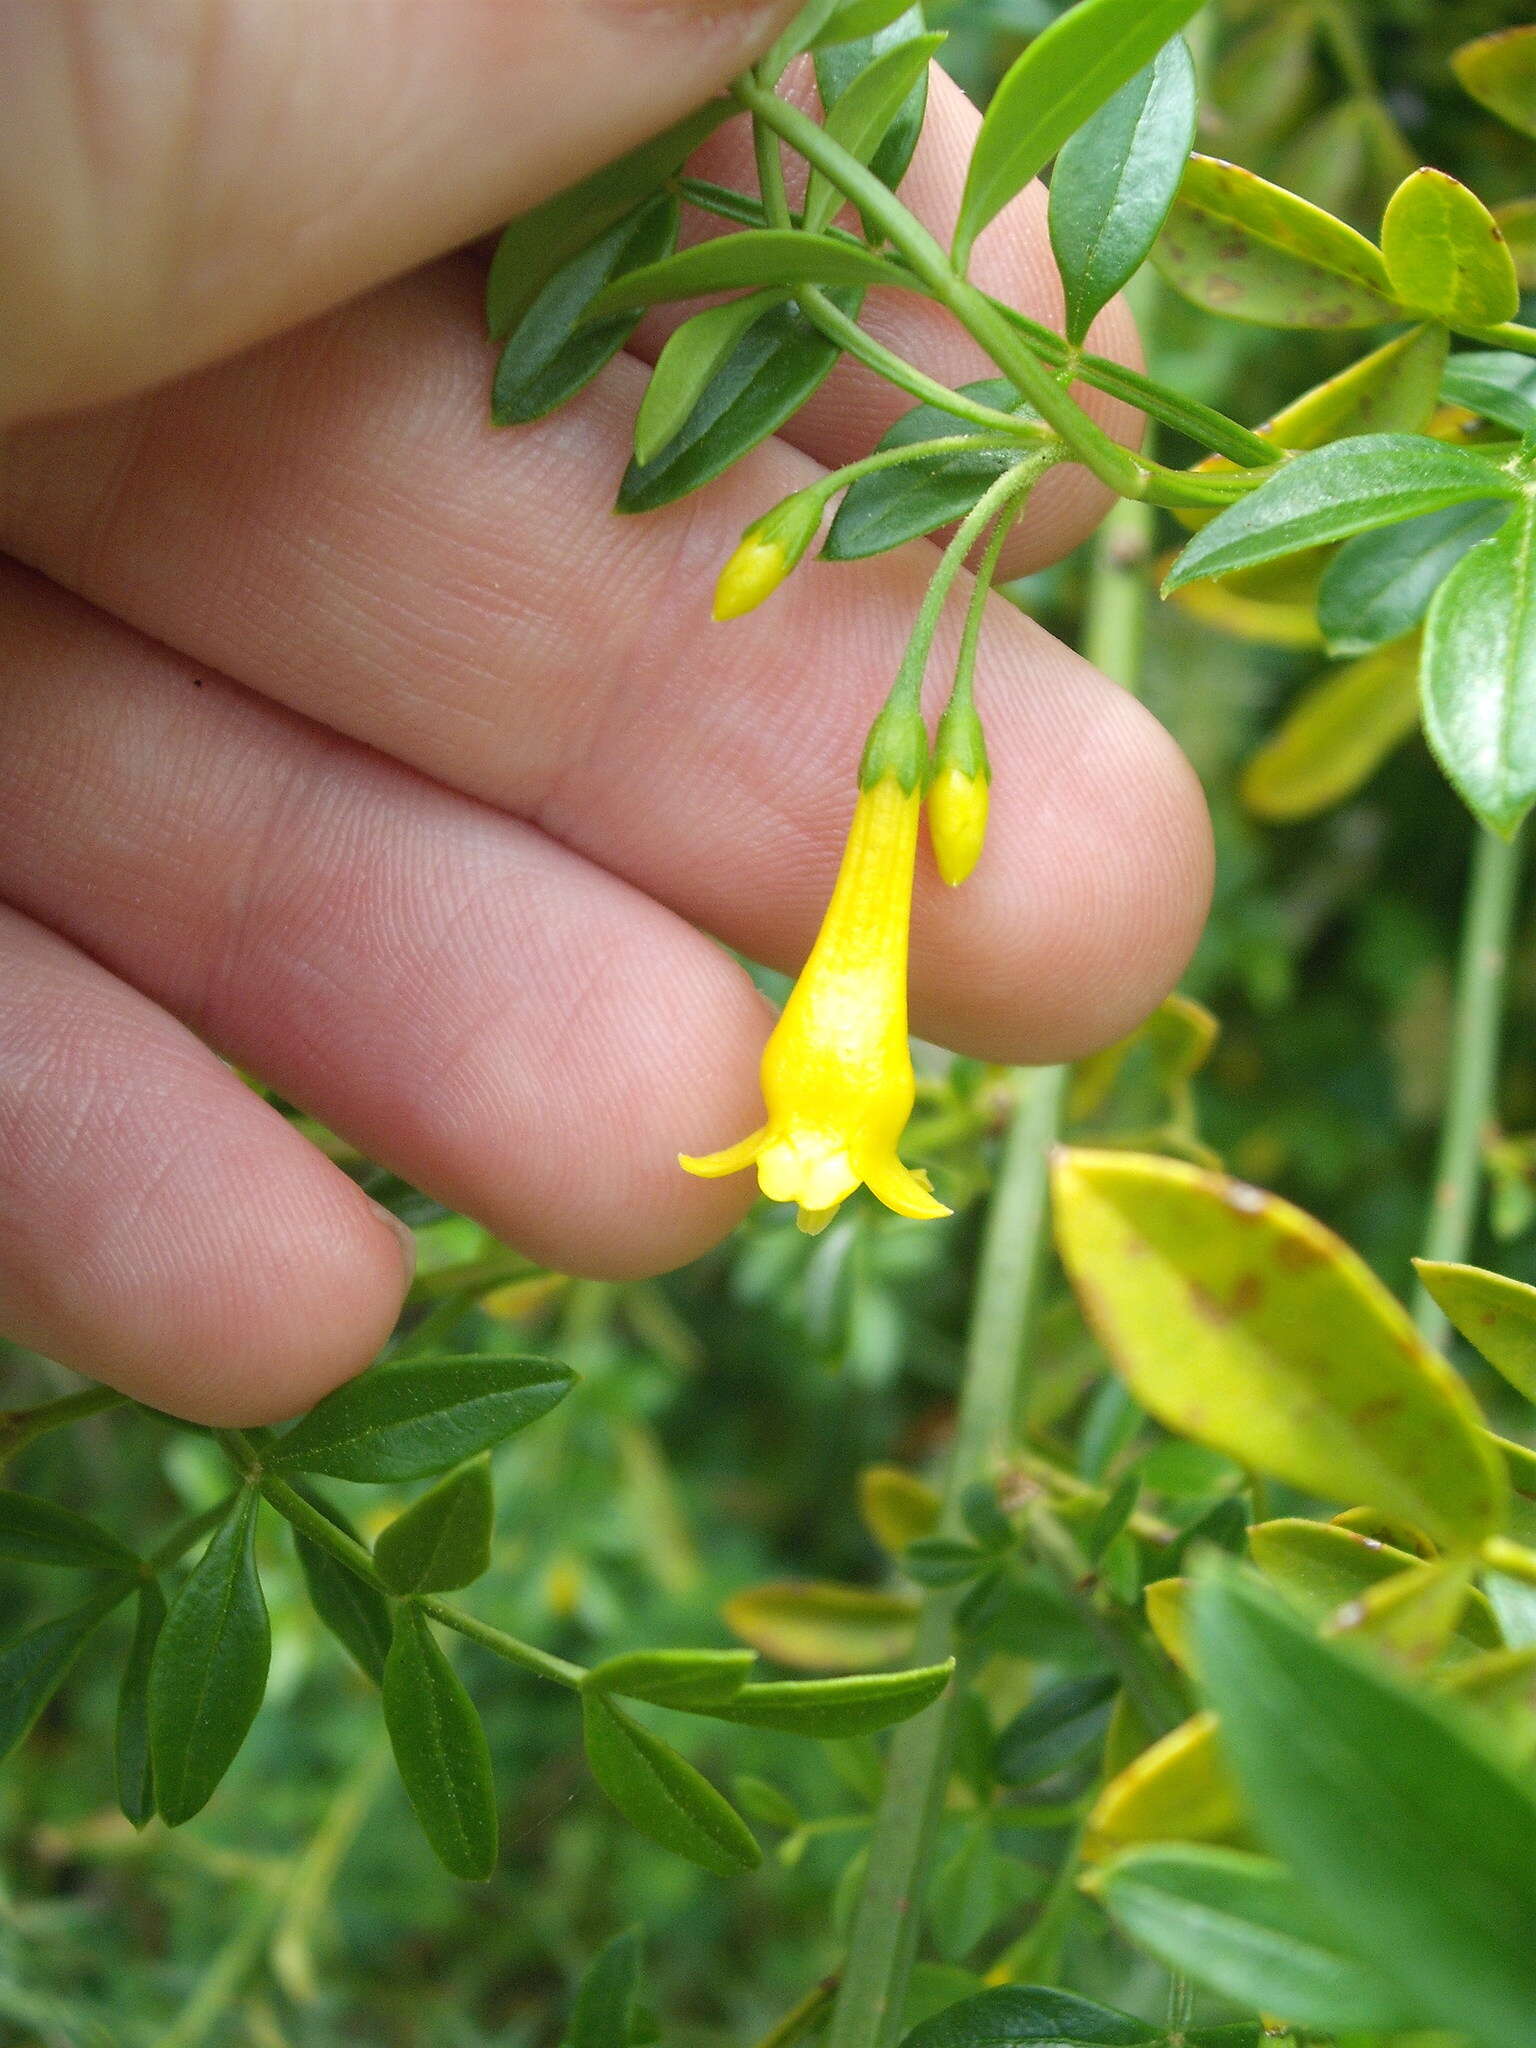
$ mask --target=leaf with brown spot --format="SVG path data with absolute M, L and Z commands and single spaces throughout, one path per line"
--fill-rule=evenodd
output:
M 1469 1547 L 1500 1525 L 1507 1483 L 1479 1428 L 1477 1411 L 1461 1379 L 1418 1336 L 1402 1307 L 1350 1247 L 1293 1205 L 1217 1173 L 1149 1155 L 1067 1149 L 1058 1152 L 1053 1172 L 1057 1242 L 1088 1319 L 1137 1399 L 1166 1427 L 1314 1494 L 1366 1504 L 1414 1523 L 1449 1547 Z

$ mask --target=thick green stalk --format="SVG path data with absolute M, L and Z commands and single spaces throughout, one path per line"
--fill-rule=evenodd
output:
M 1148 590 L 1146 568 L 1153 544 L 1154 516 L 1150 506 L 1126 499 L 1109 512 L 1094 542 L 1093 597 L 1084 621 L 1080 650 L 1087 659 L 1123 686 L 1134 689 L 1140 670 L 1146 627 Z
M 1523 832 L 1508 842 L 1479 827 L 1474 844 L 1455 994 L 1448 1090 L 1424 1244 L 1424 1257 L 1438 1261 L 1462 1262 L 1471 1248 L 1483 1175 L 1484 1144 L 1495 1110 L 1500 1029 L 1505 999 L 1508 955 L 1521 877 Z M 1415 1299 L 1415 1323 L 1429 1342 L 1443 1345 L 1450 1328 L 1442 1312 L 1421 1286 Z
M 990 1473 L 1010 1446 L 1031 1323 L 1036 1312 L 1045 1235 L 1047 1154 L 1057 1127 L 1066 1070 L 1052 1068 L 1018 1073 L 1019 1100 L 1003 1152 L 984 1235 L 956 1432 L 949 1465 L 942 1527 L 952 1533 L 961 1529 L 960 1502 L 967 1486 Z M 851 1929 L 849 1953 L 825 2048 L 888 2048 L 899 2022 L 915 1944 L 933 1835 L 943 1805 L 963 1674 L 959 1675 L 940 1701 L 895 1731 L 890 1748 L 883 1796 L 875 1819 L 865 1883 Z M 913 1657 L 918 1664 L 937 1662 L 952 1653 L 958 1588 L 931 1592 L 924 1603 Z

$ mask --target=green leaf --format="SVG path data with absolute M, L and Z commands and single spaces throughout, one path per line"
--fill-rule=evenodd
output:
M 154 1785 L 148 1721 L 148 1687 L 153 1655 L 168 1609 L 157 1582 L 147 1581 L 139 1589 L 134 1635 L 120 1681 L 114 1739 L 115 1778 L 120 1808 L 136 1828 L 143 1828 L 155 1813 Z
M 877 446 L 881 452 L 936 439 L 960 436 L 977 441 L 975 452 L 964 449 L 945 455 L 925 456 L 857 479 L 843 495 L 822 552 L 830 560 L 857 560 L 883 552 L 961 518 L 987 489 L 1026 452 L 1016 441 L 988 442 L 987 430 L 930 404 L 921 404 L 901 416 L 884 434 Z M 1012 387 L 1003 380 L 986 379 L 960 387 L 962 395 L 1003 411 L 1014 411 L 1020 403 Z
M 1398 187 L 1388 204 L 1382 223 L 1381 249 L 1393 290 L 1401 302 L 1457 327 L 1487 327 L 1512 319 L 1518 311 L 1520 294 L 1513 261 L 1500 229 L 1488 210 L 1470 189 L 1443 171 L 1427 167 L 1412 172 Z
M 102 1619 L 132 1591 L 132 1581 L 124 1579 L 99 1589 L 82 1603 L 60 1617 L 13 1636 L 0 1645 L 0 1760 L 7 1756 L 22 1741 L 66 1675 L 82 1647 Z
M 1106 1675 L 1061 1681 L 1036 1696 L 997 1735 L 994 1756 L 997 1781 L 1008 1786 L 1026 1787 L 1050 1777 L 1103 1741 L 1119 1680 Z
M 1461 46 L 1452 54 L 1451 63 L 1458 79 L 1471 96 L 1521 132 L 1536 137 L 1536 27 L 1521 26 L 1495 32 Z
M 375 1564 L 392 1593 L 401 1594 L 454 1590 L 469 1585 L 489 1568 L 495 1503 L 488 1455 L 483 1455 L 448 1476 L 382 1530 L 374 1546 Z
M 1394 748 L 1416 731 L 1419 723 L 1418 650 L 1417 637 L 1395 642 L 1342 667 L 1329 670 L 1293 703 L 1279 727 L 1245 764 L 1238 787 L 1243 803 L 1254 815 L 1270 821 L 1287 822 L 1312 816 L 1354 793 Z
M 658 193 L 560 268 L 517 322 L 505 343 L 493 377 L 491 408 L 493 424 L 504 426 L 535 421 L 562 405 L 596 375 L 629 338 L 639 314 L 589 320 L 592 301 L 611 280 L 638 266 L 652 264 L 673 248 L 681 209 L 675 196 Z
M 566 2035 L 565 2048 L 624 2048 L 631 2038 L 640 1983 L 641 1955 L 641 1930 L 632 1926 L 611 1939 L 593 1958 L 583 1975 Z
M 902 1556 L 902 1567 L 908 1576 L 923 1586 L 934 1588 L 964 1584 L 986 1570 L 993 1560 L 989 1552 L 968 1541 L 952 1537 L 934 1536 L 919 1539 L 908 1546 Z
M 710 1709 L 733 1700 L 740 1692 L 757 1659 L 754 1650 L 708 1650 L 668 1649 L 629 1652 L 607 1659 L 588 1671 L 582 1681 L 583 1690 L 615 1693 L 682 1710 Z
M 1157 2029 L 1134 2017 L 1065 1992 L 1038 1987 L 1009 1985 L 991 1988 L 956 2004 L 921 2024 L 906 2036 L 900 2048 L 1031 2048 L 1035 2042 L 1058 2048 L 1142 2048 L 1158 2039 Z
M 1149 63 L 1197 12 L 1202 0 L 1081 0 L 1034 38 L 1004 76 L 993 95 L 973 149 L 954 240 L 955 262 L 963 267 L 978 233 L 1019 193 L 1096 110 Z
M 873 59 L 925 32 L 922 5 L 909 5 L 877 30 L 854 40 L 819 49 L 815 59 L 816 82 L 824 110 L 830 110 Z M 869 161 L 869 168 L 889 189 L 896 189 L 905 175 L 920 138 L 927 105 L 928 75 L 924 70 L 901 103 Z
M 1418 1259 L 1413 1262 L 1423 1285 L 1462 1336 L 1527 1399 L 1536 1402 L 1536 1287 L 1471 1265 Z
M 732 1780 L 732 1790 L 739 1805 L 754 1819 L 760 1823 L 791 1834 L 801 1826 L 801 1815 L 779 1788 L 765 1780 L 746 1774 L 738 1774 Z
M 707 387 L 749 328 L 772 306 L 782 302 L 783 295 L 764 290 L 705 310 L 683 322 L 669 337 L 657 359 L 637 415 L 634 438 L 635 461 L 641 465 L 651 463 L 682 428 Z
M 1166 593 L 1199 577 L 1223 575 L 1311 547 L 1469 501 L 1516 496 L 1518 488 L 1507 475 L 1473 453 L 1415 435 L 1388 434 L 1351 437 L 1294 457 L 1271 479 L 1226 509 L 1199 531 L 1180 554 L 1163 586 Z
M 433 1636 L 425 1615 L 412 1602 L 402 1602 L 395 1612 L 394 1633 L 383 1677 L 383 1710 L 397 1768 L 420 1825 L 438 1858 L 453 1875 L 468 1881 L 487 1881 L 495 1869 L 498 1841 L 498 1821 L 489 1750 L 481 1720 L 470 1697 Z
M 1163 1963 L 1239 2004 L 1285 2015 L 1288 2023 L 1321 2029 L 1402 2028 L 1417 2024 L 1423 2014 L 1394 1982 L 1355 1960 L 1281 1863 L 1233 1850 L 1198 1845 L 1158 1845 L 1125 1850 L 1105 1865 L 1092 1890 L 1121 1930 Z
M 907 0 L 840 0 L 831 16 L 816 34 L 814 47 L 820 48 L 876 35 L 905 16 L 917 12 Z
M 171 1605 L 154 1647 L 148 1686 L 148 1724 L 158 1810 L 169 1826 L 183 1824 L 203 1808 L 239 1751 L 264 1696 L 270 1652 L 270 1626 L 252 1549 L 259 1496 L 253 1487 L 243 1488 Z
M 1001 1871 L 988 1817 L 984 1815 L 970 1821 L 952 1855 L 935 1869 L 927 1900 L 928 1918 L 937 1950 L 947 1961 L 958 1962 L 975 1948 L 997 1917 Z
M 1471 2035 L 1488 2048 L 1530 2048 L 1536 1999 L 1536 1805 L 1527 1786 L 1486 1749 L 1474 1715 L 1403 1686 L 1347 1650 L 1316 1638 L 1253 1581 L 1230 1568 L 1196 1590 L 1194 1628 L 1199 1669 L 1221 1719 L 1223 1748 L 1261 1833 L 1292 1867 L 1297 1882 L 1361 1958 L 1389 1979 L 1429 2022 Z
M 743 1686 L 728 1702 L 703 1709 L 713 1718 L 827 1739 L 848 1737 L 878 1730 L 918 1714 L 942 1693 L 953 1671 L 953 1662 L 910 1670 L 806 1681 L 781 1681 Z
M 824 125 L 826 133 L 861 163 L 869 163 L 904 106 L 926 78 L 929 63 L 946 38 L 942 33 L 905 38 L 873 57 L 846 86 L 826 112 Z M 805 229 L 815 233 L 825 227 L 842 205 L 842 193 L 820 172 L 812 171 L 802 212 Z
M 858 1477 L 859 1514 L 870 1534 L 891 1557 L 899 1557 L 910 1543 L 933 1533 L 942 1511 L 942 1502 L 936 1491 L 918 1476 L 898 1466 L 877 1464 L 863 1468 Z
M 76 1514 L 38 1497 L 0 1488 L 0 1557 L 33 1564 L 66 1566 L 101 1571 L 137 1573 L 140 1565 L 136 1555 L 107 1530 Z
M 709 103 L 672 127 L 510 223 L 501 236 L 490 267 L 486 301 L 487 324 L 492 340 L 503 342 L 557 271 L 644 199 L 661 188 L 704 141 L 740 108 L 723 98 Z
M 1526 497 L 1497 533 L 1473 547 L 1440 585 L 1428 613 L 1421 673 L 1425 734 L 1444 772 L 1474 813 L 1495 832 L 1509 837 L 1536 798 L 1536 498 Z
M 1192 60 L 1181 37 L 1174 37 L 1153 61 L 1124 85 L 1061 148 L 1050 184 L 1049 235 L 1064 287 L 1067 339 L 1080 344 L 1098 313 L 1131 278 L 1148 255 L 1174 201 L 1194 137 L 1198 97 Z
M 1153 253 L 1161 273 L 1179 291 L 1211 312 L 1267 326 L 1334 329 L 1368 326 L 1401 316 L 1379 251 L 1360 234 L 1320 208 L 1234 164 L 1196 154 L 1190 160 L 1166 228 Z
M 710 481 L 782 425 L 820 386 L 838 359 L 840 348 L 820 334 L 794 305 L 776 301 L 764 309 L 709 380 L 685 422 L 651 462 L 630 464 L 620 486 L 616 510 L 637 513 L 658 509 Z
M 295 1528 L 292 1535 L 311 1604 L 318 1618 L 334 1634 L 374 1684 L 381 1684 L 393 1627 L 388 1600 L 322 1546 Z M 346 1534 L 358 1541 L 357 1531 L 339 1509 L 313 1490 L 302 1486 L 297 1489 L 309 1503 Z
M 1318 622 L 1334 654 L 1366 654 L 1405 635 L 1421 623 L 1436 589 L 1471 546 L 1492 534 L 1506 514 L 1507 506 L 1472 501 L 1418 516 L 1395 526 L 1359 534 L 1344 543 L 1325 569 L 1317 591 Z
M 912 277 L 885 258 L 848 238 L 793 230 L 763 229 L 719 236 L 617 278 L 596 297 L 591 308 L 594 317 L 718 291 L 807 284 L 861 288 L 877 284 L 913 287 Z
M 1353 1250 L 1322 1225 L 1279 1197 L 1179 1161 L 1120 1152 L 1059 1151 L 1053 1175 L 1058 1244 L 1087 1319 L 1140 1403 L 1174 1432 L 1311 1492 L 1395 1513 L 1451 1546 L 1473 1544 L 1500 1525 L 1506 1484 L 1479 1431 L 1477 1411 L 1458 1375 L 1420 1338 L 1400 1305 Z
M 267 1463 L 274 1470 L 315 1472 L 370 1483 L 432 1476 L 487 1449 L 542 1417 L 568 1393 L 575 1377 L 565 1365 L 544 1358 L 471 1356 L 419 1359 L 380 1365 L 329 1394 L 268 1452 Z
M 749 1829 L 721 1795 L 681 1756 L 618 1708 L 602 1692 L 582 1691 L 584 1739 L 588 1761 L 600 1787 L 631 1825 L 663 1846 L 720 1876 L 734 1875 L 757 1866 L 762 1854 Z
M 1451 356 L 1446 364 L 1441 388 L 1443 397 L 1523 436 L 1536 429 L 1536 359 L 1510 351 L 1468 351 Z
M 766 1656 L 792 1668 L 818 1670 L 865 1670 L 893 1662 L 910 1652 L 918 1608 L 912 1597 L 834 1583 L 772 1582 L 733 1594 L 721 1611 L 731 1630 Z

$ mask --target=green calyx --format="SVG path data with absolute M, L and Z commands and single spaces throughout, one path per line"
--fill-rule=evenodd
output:
M 869 790 L 888 777 L 894 777 L 904 791 L 910 793 L 924 784 L 929 768 L 930 751 L 927 731 L 919 707 L 903 697 L 890 700 L 874 721 L 865 744 L 859 771 L 859 788 Z
M 957 696 L 951 700 L 940 720 L 933 751 L 931 775 L 954 769 L 969 779 L 991 782 L 991 770 L 982 724 L 972 702 L 966 697 L 963 701 Z

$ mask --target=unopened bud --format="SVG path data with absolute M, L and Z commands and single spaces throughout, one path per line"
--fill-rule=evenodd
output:
M 731 620 L 752 610 L 765 600 L 793 570 L 818 530 L 824 509 L 822 500 L 812 491 L 794 493 L 749 527 L 721 573 L 715 591 L 712 610 L 715 621 Z
M 941 877 L 948 885 L 959 886 L 976 867 L 984 845 L 990 802 L 990 771 L 981 724 L 971 703 L 951 704 L 941 720 L 935 748 L 934 767 L 926 798 L 930 837 Z

